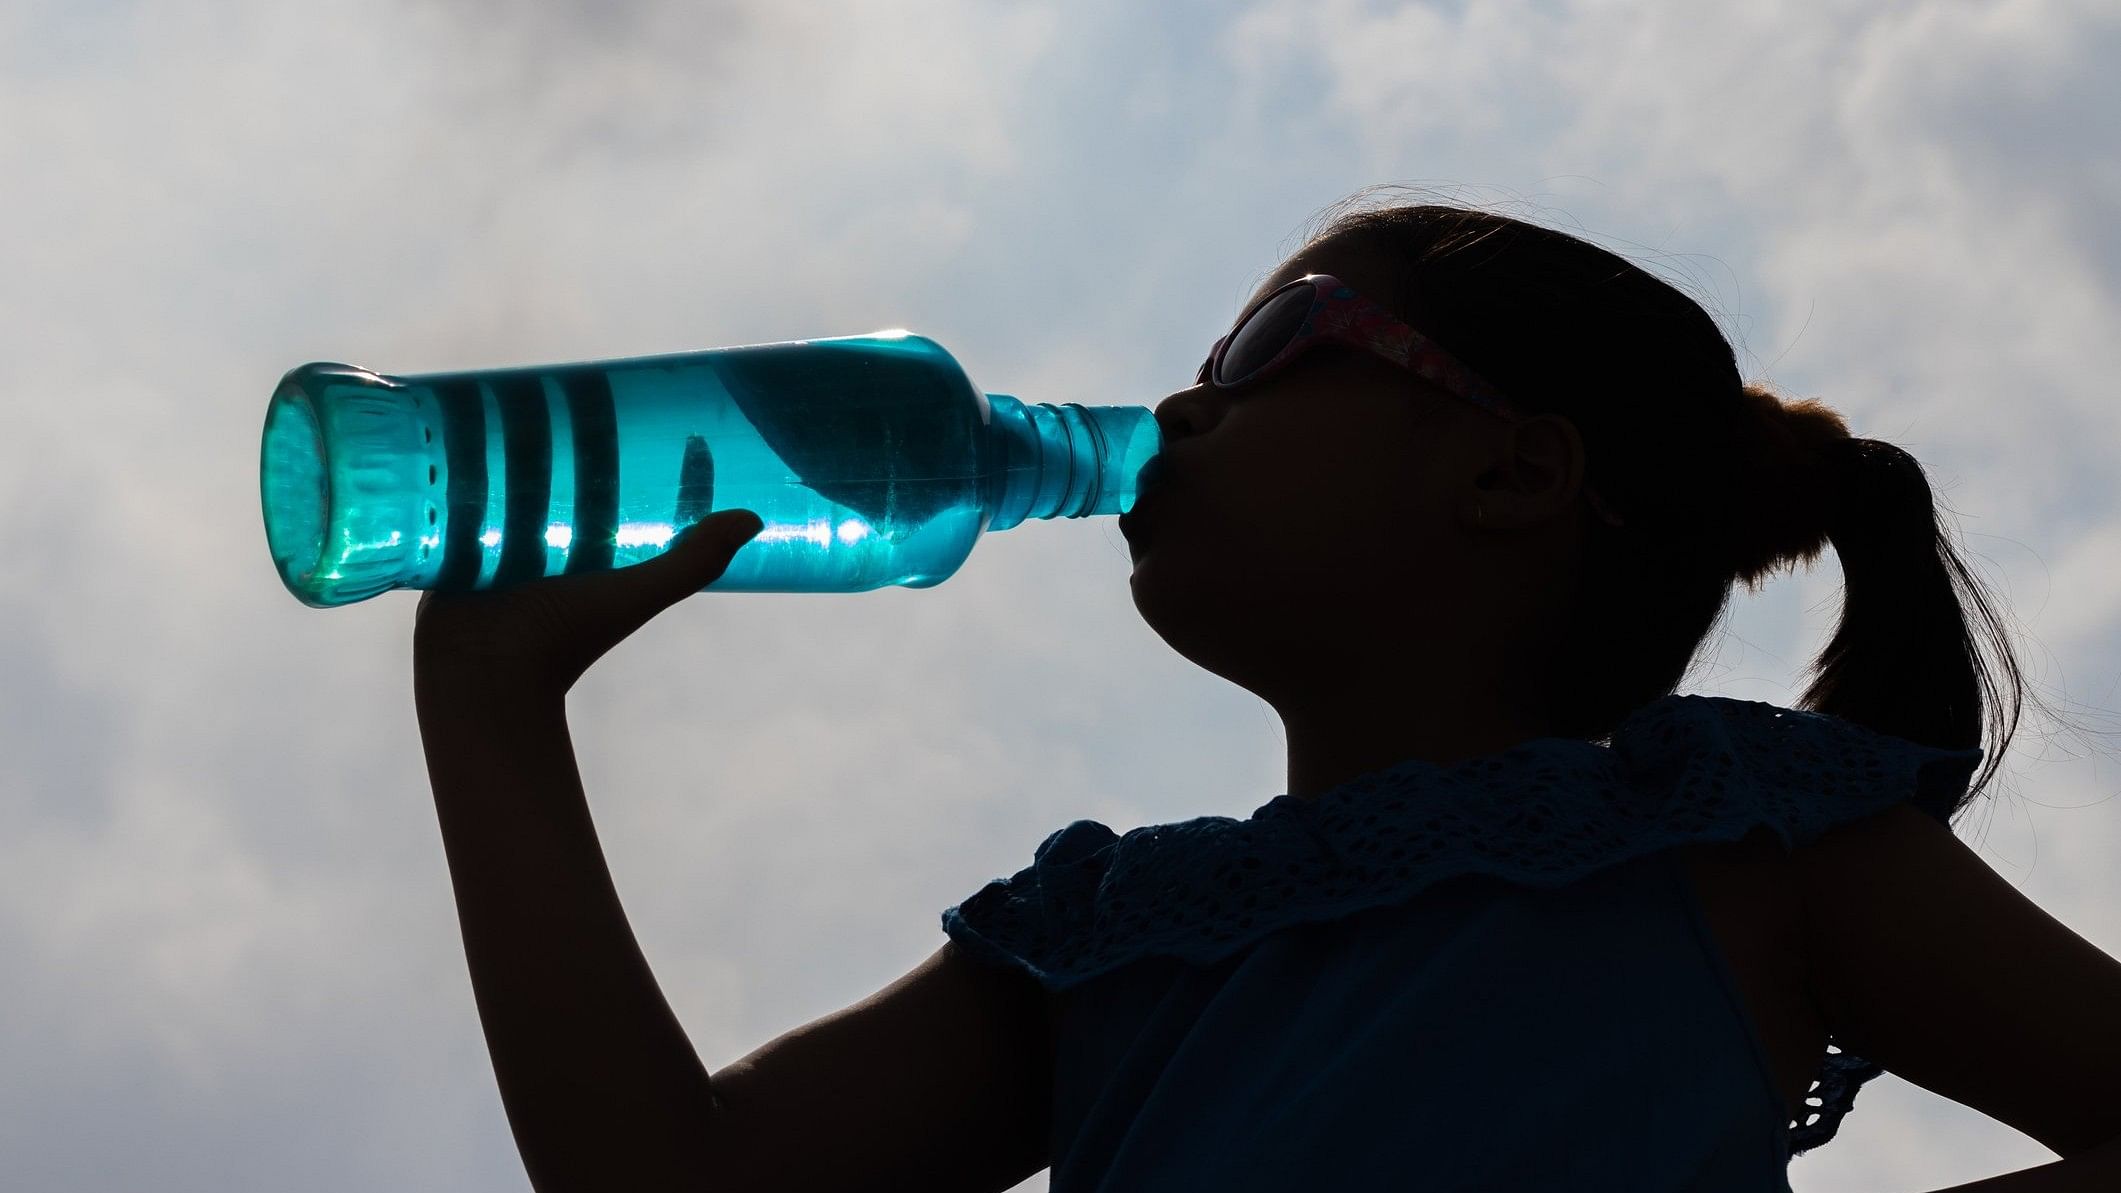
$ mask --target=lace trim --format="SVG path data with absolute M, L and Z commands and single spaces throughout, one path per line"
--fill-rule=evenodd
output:
M 1056 992 L 1150 955 L 1209 965 L 1284 927 L 1405 901 L 1443 879 L 1476 872 L 1539 888 L 1566 885 L 1597 870 L 1684 843 L 1737 840 L 1764 824 L 1795 848 L 1837 825 L 1909 800 L 1943 822 L 1965 789 L 1984 751 L 1936 749 L 1869 730 L 1839 717 L 1721 697 L 1674 694 L 1635 711 L 1613 734 L 1611 746 L 1550 737 L 1446 766 L 1414 759 L 1359 777 L 1309 800 L 1277 795 L 1243 821 L 1217 815 L 1133 829 L 1122 836 L 1097 821 L 1077 820 L 1045 838 L 1029 867 L 990 884 L 941 915 L 944 931 L 975 957 L 1023 969 Z M 1881 1067 L 1844 1051 L 1826 1053 L 1813 1092 L 1821 1100 L 1809 1125 L 1789 1124 L 1792 1156 L 1831 1139 L 1857 1091 Z
M 1806 1104 L 1817 1104 L 1809 1113 L 1810 1123 L 1789 1122 L 1786 1139 L 1792 1158 L 1833 1139 L 1841 1120 L 1850 1112 L 1856 1092 L 1865 1083 L 1883 1071 L 1882 1065 L 1849 1052 L 1830 1039 L 1827 1052 L 1823 1054 L 1821 1066 L 1805 1099 Z

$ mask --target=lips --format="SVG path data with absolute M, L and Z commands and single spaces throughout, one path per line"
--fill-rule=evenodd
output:
M 1137 478 L 1137 491 L 1135 501 L 1131 509 L 1118 517 L 1118 525 L 1124 535 L 1131 537 L 1143 524 L 1146 511 L 1144 506 L 1153 493 L 1160 491 L 1166 482 L 1164 466 L 1161 455 L 1151 458 L 1140 471 Z
M 1165 468 L 1164 457 L 1160 454 L 1150 458 L 1139 472 L 1137 478 L 1137 507 L 1152 489 L 1160 487 L 1165 477 Z

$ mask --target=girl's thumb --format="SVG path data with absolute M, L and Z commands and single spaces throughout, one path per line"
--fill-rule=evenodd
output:
M 681 533 L 681 540 L 688 543 L 705 536 L 712 536 L 732 551 L 750 540 L 763 530 L 763 521 L 755 512 L 745 509 L 731 509 L 710 514 Z
M 660 556 L 617 572 L 631 582 L 623 584 L 626 617 L 637 625 L 689 596 L 694 595 L 722 576 L 735 553 L 763 529 L 763 520 L 749 510 L 728 510 L 711 514 L 678 533 Z
M 680 532 L 662 558 L 678 557 L 684 561 L 679 566 L 689 574 L 713 561 L 719 570 L 737 550 L 763 530 L 763 520 L 751 510 L 734 509 L 711 514 Z

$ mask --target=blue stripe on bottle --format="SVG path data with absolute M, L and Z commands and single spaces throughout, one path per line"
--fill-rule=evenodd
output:
M 566 569 L 569 573 L 609 570 L 613 563 L 618 522 L 619 458 L 615 405 L 608 379 L 602 368 L 576 368 L 556 374 L 567 397 L 574 453 L 575 508 L 572 546 Z
M 476 582 L 482 561 L 482 547 L 479 538 L 487 501 L 486 432 L 481 389 L 473 378 L 434 381 L 431 387 L 440 411 L 448 466 L 446 528 L 441 561 L 433 586 L 439 590 L 467 590 Z
M 496 587 L 517 584 L 544 576 L 546 557 L 546 529 L 550 514 L 551 429 L 541 381 L 534 373 L 504 373 L 490 378 L 501 417 L 507 486 L 501 554 L 494 581 Z

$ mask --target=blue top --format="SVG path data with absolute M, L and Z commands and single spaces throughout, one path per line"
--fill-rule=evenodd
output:
M 1543 738 L 1447 766 L 1411 759 L 1306 799 L 1278 795 L 1243 820 L 1213 815 L 1116 834 L 1097 821 L 1075 820 L 1038 846 L 1033 864 L 943 912 L 942 927 L 971 957 L 1024 970 L 1057 995 L 1050 1189 L 1054 1192 L 1421 1188 L 1427 1193 L 1498 1189 L 1787 1191 L 1788 1159 L 1828 1140 L 1877 1065 L 1830 1044 L 1811 1095 L 1820 1103 L 1803 1124 L 1791 1122 L 1739 990 L 1677 865 L 1676 845 L 1740 839 L 1765 824 L 1793 848 L 1840 824 L 1910 801 L 1946 824 L 1984 752 L 1936 749 L 1868 730 L 1839 717 L 1720 697 L 1674 694 L 1633 712 L 1604 744 Z

